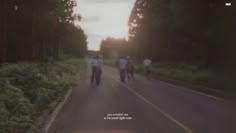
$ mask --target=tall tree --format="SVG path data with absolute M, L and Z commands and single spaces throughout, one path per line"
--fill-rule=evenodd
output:
M 1 0 L 1 9 L 0 16 L 1 14 L 0 26 L 1 30 L 0 39 L 1 46 L 0 56 L 1 62 L 9 62 L 24 61 L 29 61 L 41 59 L 48 57 L 58 58 L 61 46 L 60 45 L 63 37 L 71 33 L 67 32 L 63 33 L 65 28 L 70 25 L 74 28 L 78 29 L 77 27 L 73 26 L 76 19 L 80 19 L 80 15 L 74 15 L 73 9 L 77 4 L 75 0 L 40 0 L 42 1 L 34 0 Z M 78 42 L 83 38 L 87 38 L 85 34 L 79 34 L 75 32 L 72 34 L 76 34 Z M 84 45 L 84 43 L 80 43 L 77 45 Z
M 102 40 L 100 50 L 102 54 L 105 58 L 113 58 L 111 57 L 115 58 L 119 56 L 127 56 L 128 54 L 128 44 L 126 40 L 121 38 L 117 39 L 118 38 L 107 37 L 106 39 Z
M 8 2 L 9 4 L 8 0 L 1 0 L 0 3 L 0 63 L 5 62 L 6 58 L 6 54 L 7 38 L 7 16 Z
M 228 32 L 222 30 L 228 29 L 226 23 L 230 22 L 229 17 L 227 22 L 220 18 L 225 18 L 231 14 L 225 7 L 225 0 L 177 0 L 136 0 L 133 10 L 132 10 L 129 22 L 129 42 L 132 44 L 133 52 L 139 59 L 147 56 L 158 62 L 163 62 L 179 64 L 183 63 L 194 64 L 201 66 L 207 67 L 210 65 L 217 64 L 217 59 L 223 56 L 223 50 L 219 48 L 226 42 L 224 34 Z

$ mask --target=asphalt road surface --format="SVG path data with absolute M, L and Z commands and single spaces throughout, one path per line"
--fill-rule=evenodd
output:
M 232 102 L 216 97 L 164 82 L 152 79 L 148 80 L 142 76 L 136 75 L 134 80 L 125 82 L 124 84 L 119 81 L 119 74 L 117 69 L 105 66 L 103 70 L 101 84 L 98 86 L 91 85 L 90 80 L 90 70 L 82 77 L 77 88 L 74 88 L 69 98 L 53 122 L 49 129 L 48 133 L 236 133 L 236 104 Z

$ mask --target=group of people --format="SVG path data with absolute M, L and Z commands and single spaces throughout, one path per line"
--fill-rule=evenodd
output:
M 133 60 L 128 56 L 128 57 L 121 56 L 123 57 L 120 57 L 117 61 L 117 66 L 119 67 L 120 73 L 120 80 L 123 82 L 125 82 L 126 76 L 127 75 L 128 80 L 133 79 L 134 79 L 134 64 Z M 151 60 L 147 58 L 148 59 L 145 59 L 143 63 L 145 68 L 145 73 L 147 78 L 150 79 L 149 74 L 150 76 L 151 71 L 150 69 L 152 62 Z
M 134 81 L 134 69 L 135 69 L 133 60 L 128 56 L 127 57 L 123 56 L 122 56 L 117 59 L 116 64 L 119 69 L 120 74 L 120 78 L 121 82 L 125 82 L 126 77 L 129 79 L 127 80 L 133 79 Z M 100 83 L 101 79 L 101 75 L 102 71 L 103 61 L 102 56 L 97 55 L 93 57 L 91 63 L 92 68 L 91 83 L 93 84 L 95 80 L 96 82 L 97 86 Z M 146 76 L 149 80 L 150 71 L 151 73 L 150 69 L 152 62 L 149 58 L 145 59 L 143 63 L 145 68 Z
M 130 57 L 129 56 L 127 57 L 121 56 L 123 57 L 118 58 L 118 59 L 116 63 L 116 64 L 118 67 L 120 71 L 120 79 L 123 83 L 125 81 L 126 77 L 127 74 L 128 79 L 134 79 L 134 64 Z

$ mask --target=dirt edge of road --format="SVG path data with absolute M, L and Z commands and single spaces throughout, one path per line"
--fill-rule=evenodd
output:
M 61 110 L 67 101 L 69 96 L 71 95 L 73 89 L 71 88 L 67 91 L 66 95 L 61 99 L 63 100 L 59 100 L 61 101 L 54 106 L 50 108 L 52 108 L 52 111 L 49 115 L 44 128 L 44 133 L 48 133 L 48 131 L 54 121 L 58 114 Z

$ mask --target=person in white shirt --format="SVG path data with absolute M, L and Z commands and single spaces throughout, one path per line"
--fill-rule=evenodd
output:
M 100 56 L 97 56 L 93 57 L 93 58 L 91 62 L 92 69 L 91 82 L 93 84 L 95 78 L 97 86 L 100 82 L 102 69 L 103 62 L 102 58 L 98 57 Z
M 125 58 L 123 57 L 121 57 L 118 61 L 118 65 L 120 72 L 120 80 L 123 82 L 125 82 L 126 72 L 126 68 L 127 62 Z
M 98 67 L 98 59 L 97 58 L 99 57 L 95 56 L 94 56 L 91 61 L 92 68 Z
M 149 80 L 150 78 L 149 76 L 151 72 L 150 68 L 152 64 L 152 61 L 151 60 L 147 58 L 148 59 L 145 59 L 143 63 L 144 63 L 144 64 L 146 75 L 146 76 Z

